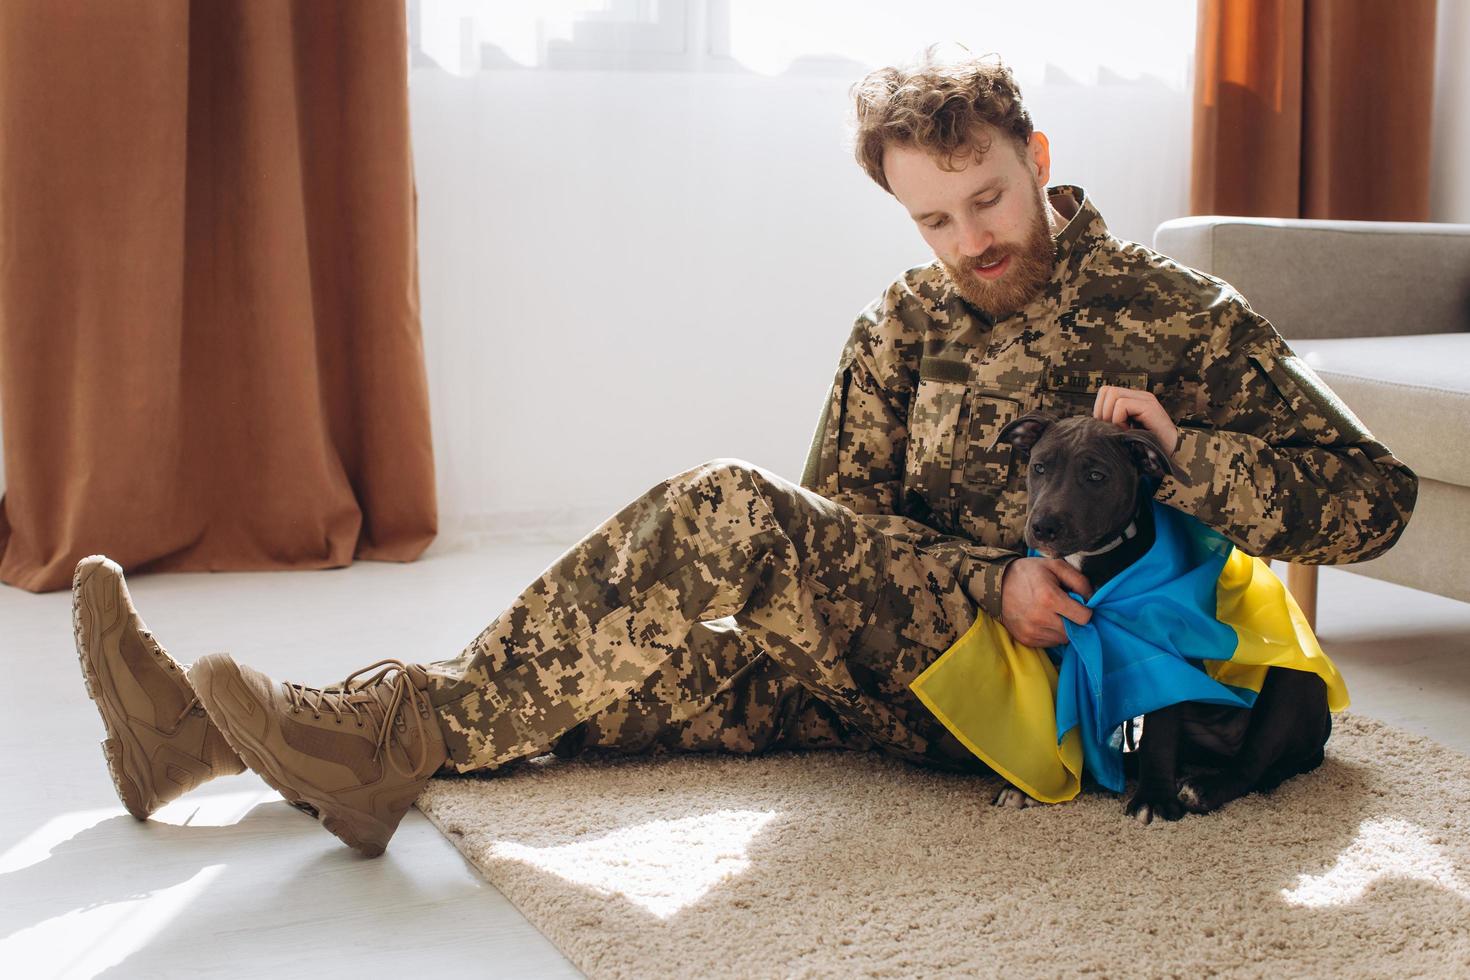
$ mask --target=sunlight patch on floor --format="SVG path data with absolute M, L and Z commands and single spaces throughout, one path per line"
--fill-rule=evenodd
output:
M 1356 900 L 1378 879 L 1389 876 L 1429 881 L 1470 901 L 1470 888 L 1458 874 L 1451 860 L 1425 829 L 1402 819 L 1389 818 L 1362 822 L 1356 839 L 1340 853 L 1334 866 L 1321 875 L 1299 875 L 1297 886 L 1280 892 L 1289 905 L 1321 907 L 1347 904 Z
M 140 897 L 72 910 L 21 930 L 0 941 L 0 960 L 8 976 L 91 977 L 116 965 L 143 947 L 196 899 L 227 866 L 223 863 L 204 867 L 187 881 Z
M 127 810 L 119 806 L 70 812 L 55 817 L 0 854 L 0 876 L 42 862 L 50 856 L 54 848 L 106 820 L 127 816 Z M 178 799 L 154 812 L 149 820 L 178 826 L 228 826 L 234 824 L 258 804 L 282 799 L 279 794 L 269 788 L 250 791 L 209 795 L 191 795 Z
M 73 837 L 89 829 L 104 820 L 127 814 L 126 810 L 119 806 L 110 808 L 73 811 L 54 817 L 0 854 L 0 875 L 8 874 L 38 863 L 49 857 L 53 849 Z
M 709 814 L 673 820 L 656 820 L 596 837 L 544 848 L 503 841 L 494 842 L 492 856 L 520 861 L 603 893 L 620 895 L 659 918 L 666 918 L 694 903 L 723 879 L 742 873 L 750 864 L 745 852 L 753 837 L 779 813 L 772 811 L 720 810 Z
M 154 813 L 149 819 L 177 826 L 203 826 L 220 827 L 235 825 L 252 809 L 260 804 L 282 801 L 281 795 L 272 789 L 265 788 L 256 790 L 217 794 L 210 796 L 187 795 L 164 806 Z

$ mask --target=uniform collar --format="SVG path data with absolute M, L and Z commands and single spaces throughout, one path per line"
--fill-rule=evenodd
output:
M 1065 217 L 1071 215 L 1065 228 L 1053 237 L 1058 250 L 1053 275 L 1054 280 L 1071 265 L 1091 254 L 1094 249 L 1110 236 L 1104 220 L 1082 187 L 1074 185 L 1057 185 L 1048 189 L 1047 194 L 1053 206 Z

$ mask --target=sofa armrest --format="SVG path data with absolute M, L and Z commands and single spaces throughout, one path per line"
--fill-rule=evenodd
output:
M 1171 219 L 1157 226 L 1153 248 L 1177 261 L 1228 282 L 1287 339 L 1401 335 L 1470 331 L 1470 224 L 1260 218 L 1210 215 Z

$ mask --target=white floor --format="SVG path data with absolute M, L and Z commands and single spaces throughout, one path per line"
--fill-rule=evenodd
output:
M 0 661 L 12 669 L 0 703 L 0 953 L 6 976 L 379 976 L 401 968 L 432 968 L 440 976 L 578 976 L 578 972 L 413 809 L 381 859 L 361 859 L 249 774 L 214 781 L 141 824 L 126 814 L 114 795 L 98 745 L 103 726 L 83 687 L 69 624 L 69 592 L 35 595 L 0 585 Z M 138 575 L 128 581 L 139 612 L 181 662 L 221 649 L 279 679 L 326 685 L 382 657 L 422 661 L 451 658 L 572 542 L 576 538 L 469 550 L 438 546 L 410 566 L 367 562 L 329 572 Z M 1470 753 L 1470 606 L 1325 567 L 1320 577 L 1319 637 L 1346 677 L 1356 710 Z

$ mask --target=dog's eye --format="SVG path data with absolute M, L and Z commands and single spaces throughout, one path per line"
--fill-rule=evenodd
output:
M 1088 480 L 1091 482 L 1102 482 L 1105 478 L 1105 474 L 1100 471 L 1090 471 L 1088 474 Z
M 1042 474 L 1045 472 L 1045 468 L 1043 464 L 1039 462 L 1033 462 L 1031 465 L 1031 471 L 1037 474 Z

